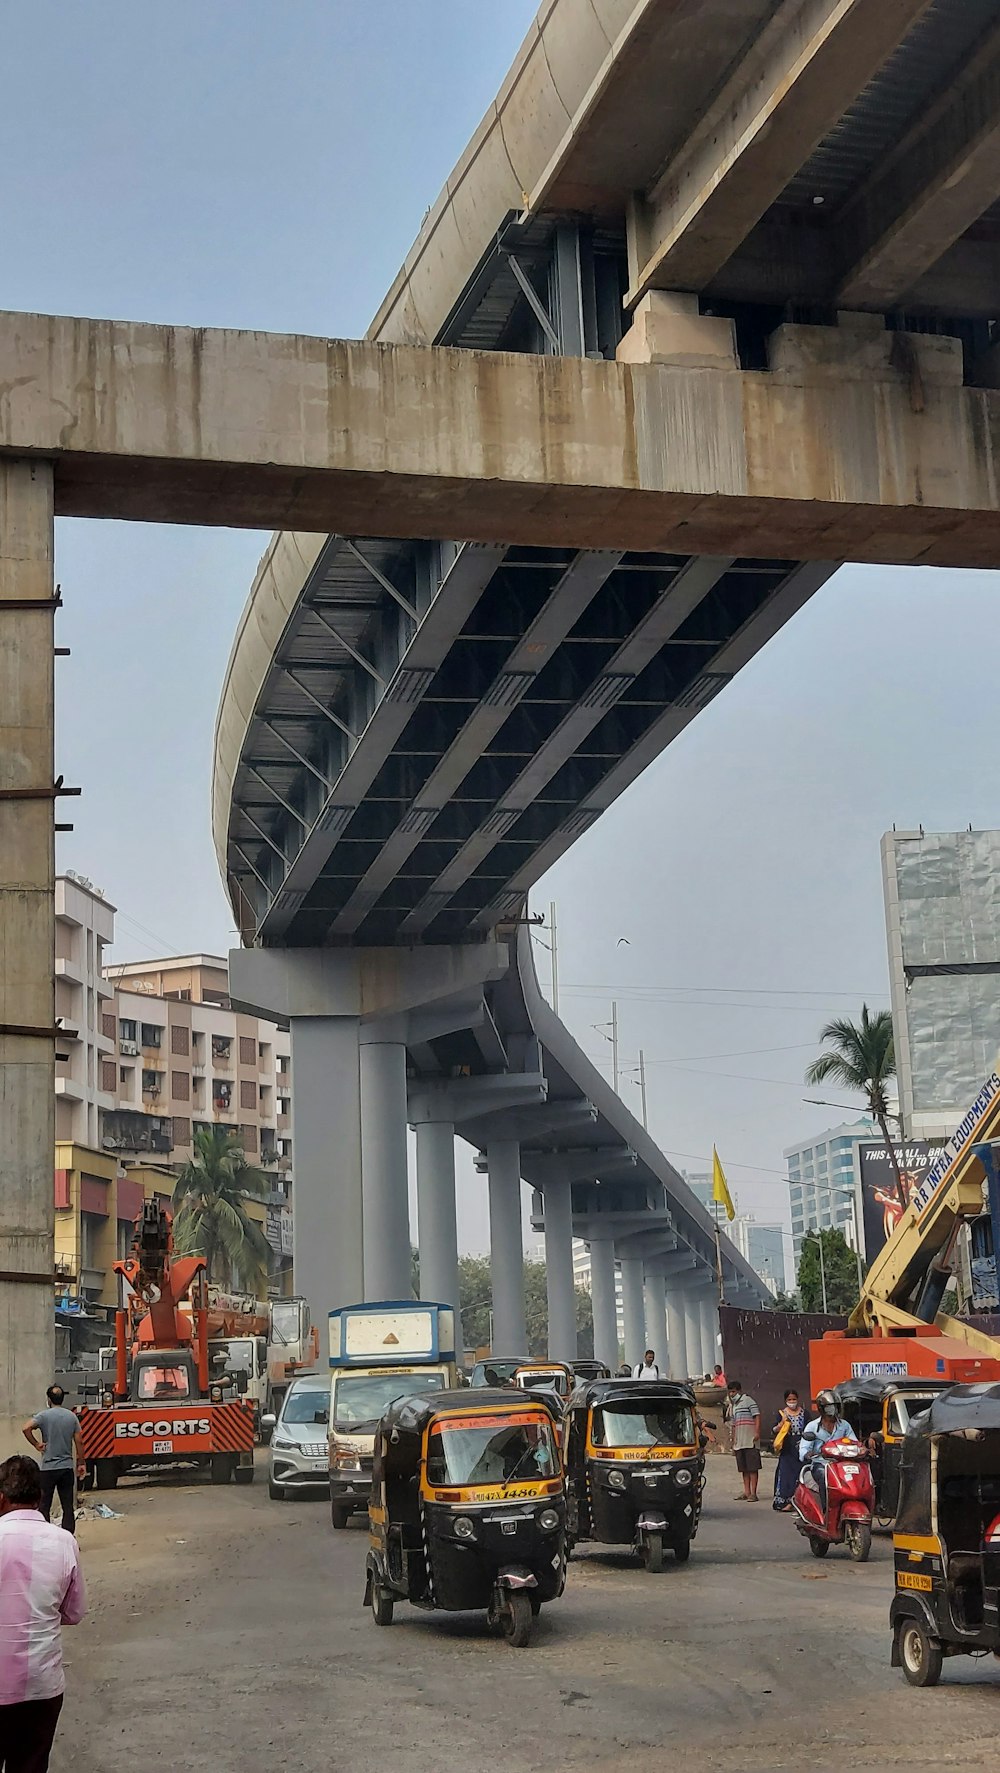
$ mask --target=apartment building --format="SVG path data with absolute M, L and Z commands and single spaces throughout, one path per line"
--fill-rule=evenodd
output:
M 102 1064 L 102 1081 L 114 1100 L 103 1119 L 103 1149 L 125 1153 L 153 1155 L 179 1167 L 192 1157 L 194 1130 L 200 1126 L 222 1125 L 238 1136 L 250 1161 L 275 1170 L 278 1190 L 284 1192 L 292 1161 L 290 1114 L 291 1064 L 289 1034 L 276 1026 L 230 1008 L 226 962 L 217 956 L 196 955 L 109 968 L 115 999 L 104 1011 L 103 1030 L 113 1044 Z
M 60 1034 L 55 1047 L 56 1142 L 77 1145 L 100 1151 L 100 1113 L 114 1105 L 102 1064 L 113 1051 L 107 1027 L 112 988 L 104 976 L 104 952 L 113 943 L 115 909 L 89 880 L 70 872 L 55 881 L 55 1012 Z

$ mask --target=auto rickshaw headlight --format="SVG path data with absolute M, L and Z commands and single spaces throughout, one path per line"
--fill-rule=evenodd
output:
M 538 1518 L 538 1525 L 544 1531 L 553 1531 L 559 1526 L 559 1514 L 554 1508 L 548 1507 L 540 1511 Z
M 689 1469 L 682 1467 L 675 1471 L 674 1475 L 676 1483 L 681 1486 L 688 1486 L 692 1481 L 692 1475 Z
M 472 1539 L 475 1535 L 475 1527 L 472 1518 L 460 1516 L 454 1520 L 454 1530 L 457 1537 L 464 1540 Z
M 608 1474 L 608 1481 L 609 1487 L 619 1491 L 625 1489 L 626 1485 L 626 1477 L 624 1472 L 617 1468 L 612 1468 Z

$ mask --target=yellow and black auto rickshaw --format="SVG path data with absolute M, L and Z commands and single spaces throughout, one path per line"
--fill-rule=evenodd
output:
M 859 1440 L 869 1448 L 875 1492 L 875 1518 L 882 1528 L 891 1528 L 895 1522 L 899 1502 L 900 1470 L 904 1438 L 911 1420 L 928 1408 L 934 1397 L 946 1388 L 945 1382 L 932 1379 L 870 1376 L 847 1381 L 835 1387 L 840 1413 L 850 1424 Z
M 545 1399 L 508 1390 L 479 1388 L 411 1396 L 397 1400 L 382 1418 L 376 1431 L 365 1598 L 378 1625 L 390 1625 L 396 1600 L 443 1611 L 487 1610 L 490 1624 L 500 1626 L 508 1642 L 519 1648 L 528 1643 L 533 1619 L 543 1604 L 562 1595 L 566 1572 L 565 1488 L 551 1405 Z
M 895 1592 L 890 1611 L 893 1666 L 901 1666 L 912 1685 L 927 1686 L 937 1683 L 945 1656 L 991 1652 L 1000 1656 L 1000 1384 L 955 1385 L 940 1393 L 908 1427 L 902 1451 L 899 1506 L 894 1534 Z
M 661 1571 L 665 1547 L 681 1562 L 687 1561 L 699 1521 L 704 1474 L 703 1442 L 697 1428 L 693 1394 L 687 1386 L 663 1380 L 610 1379 L 586 1382 L 572 1396 L 567 1422 L 566 1443 L 571 1539 L 632 1545 L 649 1571 Z

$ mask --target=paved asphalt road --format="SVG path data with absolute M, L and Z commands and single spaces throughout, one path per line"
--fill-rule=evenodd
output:
M 711 1457 L 706 1509 L 691 1560 L 651 1577 L 623 1555 L 582 1548 L 573 1561 L 565 1597 L 543 1610 L 530 1648 L 516 1652 L 488 1633 L 482 1616 L 429 1615 L 399 1606 L 393 1628 L 379 1631 L 362 1605 L 366 1527 L 358 1520 L 334 1534 L 323 1498 L 270 1503 L 261 1471 L 253 1488 L 127 1483 L 109 1499 L 124 1518 L 80 1523 L 92 1607 L 89 1619 L 67 1634 L 69 1690 L 52 1773 L 195 1773 L 364 1773 L 381 1762 L 393 1773 L 633 1773 L 681 1764 L 735 1773 L 749 1769 L 928 1769 L 995 1765 L 1000 1715 L 1000 1667 L 991 1661 L 952 1660 L 937 1690 L 915 1692 L 889 1664 L 890 1545 L 878 1539 L 868 1566 L 853 1566 L 842 1551 L 817 1564 L 787 1517 L 736 1501 L 732 1461 Z

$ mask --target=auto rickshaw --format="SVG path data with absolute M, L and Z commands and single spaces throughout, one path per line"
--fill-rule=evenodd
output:
M 562 1362 L 537 1360 L 524 1362 L 516 1368 L 513 1377 L 514 1385 L 520 1389 L 548 1391 L 555 1392 L 565 1405 L 568 1401 L 576 1382 L 572 1366 Z
M 904 1438 L 911 1420 L 928 1408 L 934 1397 L 946 1388 L 945 1383 L 931 1379 L 866 1377 L 843 1382 L 834 1389 L 841 1415 L 849 1422 L 859 1440 L 869 1448 L 875 1492 L 875 1518 L 882 1528 L 891 1528 L 895 1521 L 899 1497 L 900 1467 Z
M 378 1626 L 391 1625 L 395 1601 L 446 1611 L 487 1610 L 490 1625 L 499 1625 L 511 1646 L 526 1646 L 540 1605 L 562 1595 L 566 1573 L 565 1488 L 552 1410 L 546 1400 L 504 1389 L 466 1389 L 400 1398 L 384 1414 L 376 1431 L 365 1598 Z
M 1000 1657 L 1000 1383 L 955 1385 L 942 1391 L 907 1428 L 902 1450 L 899 1505 L 894 1535 L 895 1592 L 890 1611 L 892 1638 L 891 1661 L 914 1686 L 930 1686 L 938 1681 L 944 1656 L 990 1652 Z
M 571 1538 L 607 1544 L 632 1544 L 648 1571 L 662 1570 L 664 1547 L 670 1547 L 677 1562 L 687 1561 L 699 1521 L 705 1466 L 703 1440 L 697 1428 L 693 1394 L 686 1385 L 663 1380 L 610 1379 L 583 1383 L 574 1394 L 569 1407 L 566 1436 Z

